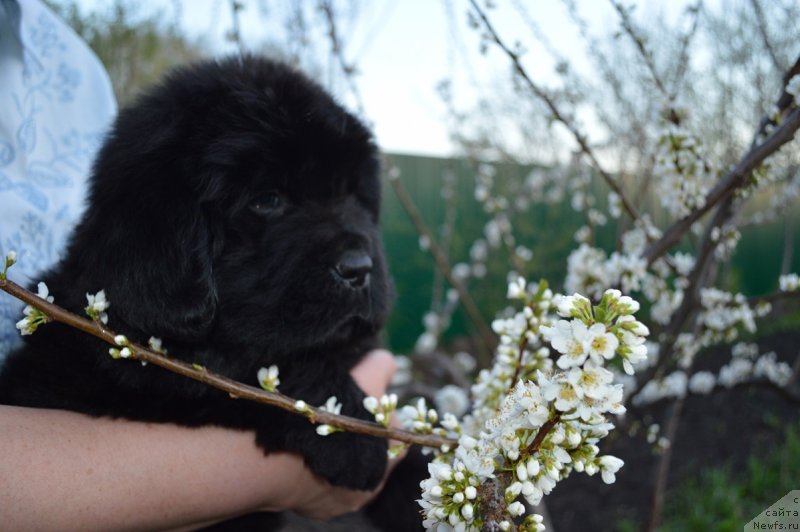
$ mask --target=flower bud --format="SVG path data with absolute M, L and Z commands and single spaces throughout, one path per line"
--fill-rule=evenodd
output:
M 339 429 L 326 424 L 322 424 L 317 426 L 316 430 L 317 434 L 323 436 L 327 436 L 333 433 L 338 431 Z
M 521 491 L 522 487 L 522 482 L 516 481 L 509 485 L 505 492 L 507 497 L 515 497 L 519 495 Z
M 474 515 L 474 510 L 472 504 L 467 503 L 463 507 L 462 505 L 461 512 L 462 516 L 467 520 L 472 520 L 472 519 Z
M 540 465 L 538 461 L 534 458 L 530 458 L 526 465 L 528 476 L 532 478 L 538 475 L 540 470 Z
M 509 505 L 507 509 L 509 514 L 516 517 L 521 515 L 525 512 L 525 508 L 523 504 L 519 501 L 515 501 Z
M 525 481 L 528 477 L 527 470 L 524 463 L 520 462 L 516 467 L 516 472 L 517 478 L 521 481 Z
M 363 405 L 366 410 L 374 415 L 378 409 L 379 403 L 378 399 L 372 396 L 368 396 L 363 399 Z

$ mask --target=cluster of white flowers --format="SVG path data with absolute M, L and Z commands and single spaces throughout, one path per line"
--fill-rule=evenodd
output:
M 376 422 L 384 426 L 388 426 L 391 418 L 392 413 L 396 410 L 398 402 L 398 396 L 394 393 L 390 394 L 385 394 L 379 398 L 368 396 L 364 398 L 363 405 L 367 411 L 374 415 Z
M 330 413 L 338 415 L 341 413 L 342 405 L 338 400 L 336 396 L 332 396 L 327 399 L 325 404 L 320 406 L 319 409 Z M 336 432 L 340 432 L 343 430 L 327 424 L 321 424 L 316 427 L 317 434 L 321 436 L 327 436 Z M 297 410 L 302 412 L 307 409 L 306 405 L 302 401 L 298 401 L 295 406 Z
M 721 228 L 719 227 L 714 227 L 711 232 L 711 238 L 716 244 L 714 251 L 714 255 L 717 260 L 722 261 L 730 258 L 741 238 L 741 233 L 735 225 L 731 224 L 727 224 Z
M 696 137 L 680 126 L 670 123 L 665 125 L 659 137 L 656 154 L 656 162 L 654 170 L 657 180 L 661 203 L 674 218 L 683 218 L 692 211 L 705 205 L 706 196 L 716 177 L 716 172 L 706 159 L 702 145 Z
M 509 282 L 508 297 L 524 302 L 523 310 L 513 316 L 493 322 L 493 328 L 501 337 L 492 368 L 481 371 L 472 389 L 473 411 L 462 420 L 446 415 L 440 427 L 433 428 L 435 418 L 422 400 L 414 407 L 404 407 L 405 424 L 416 431 L 436 433 L 439 429 L 460 440 L 456 451 L 441 453 L 429 466 L 430 477 L 422 483 L 423 524 L 429 530 L 478 530 L 482 523 L 480 486 L 503 471 L 508 483 L 505 493 L 506 509 L 509 519 L 500 524 L 501 530 L 511 529 L 511 519 L 526 513 L 520 498 L 534 506 L 560 481 L 572 472 L 600 473 L 605 482 L 612 483 L 623 461 L 611 456 L 599 456 L 598 443 L 613 427 L 606 416 L 624 413 L 622 385 L 613 383 L 613 374 L 604 365 L 617 358 L 629 373 L 646 356 L 645 337 L 650 331 L 632 316 L 640 308 L 637 302 L 615 290 L 606 290 L 597 306 L 581 295 L 554 296 L 545 283 L 531 284 L 518 277 Z M 541 517 L 533 514 L 526 517 L 520 530 L 543 530 Z M 554 365 L 547 342 L 558 354 Z
M 679 275 L 671 280 L 674 286 L 670 287 L 668 281 L 674 272 L 669 266 L 673 258 L 656 260 L 649 271 L 646 260 L 642 256 L 648 241 L 659 237 L 661 233 L 652 224 L 648 217 L 643 216 L 634 227 L 621 236 L 622 250 L 613 252 L 610 256 L 602 249 L 583 243 L 569 255 L 567 263 L 567 274 L 564 287 L 567 292 L 585 293 L 592 297 L 599 298 L 607 286 L 620 286 L 624 292 L 642 291 L 647 299 L 654 304 L 660 322 L 666 322 L 679 304 L 683 296 L 682 287 L 686 284 L 685 273 L 675 268 Z M 679 254 L 677 259 L 681 268 L 691 270 L 694 261 L 690 256 Z M 583 241 L 583 236 L 576 234 L 576 239 Z
M 20 320 L 16 323 L 16 327 L 22 335 L 29 335 L 34 333 L 39 326 L 50 321 L 50 318 L 40 310 L 30 305 L 26 305 L 23 310 L 24 318 Z M 43 282 L 39 282 L 37 286 L 37 296 L 41 299 L 53 304 L 54 297 L 50 295 L 47 285 Z
M 111 357 L 115 359 L 124 358 L 122 359 L 127 359 L 133 356 L 133 352 L 130 346 L 130 342 L 126 336 L 121 334 L 119 334 L 114 337 L 114 341 L 117 346 L 121 347 L 121 349 L 117 348 L 110 348 L 108 351 Z
M 607 255 L 602 249 L 596 248 L 584 243 L 570 253 L 567 263 L 567 275 L 564 287 L 567 292 L 580 292 L 585 293 L 592 297 L 599 295 L 603 290 L 611 284 L 610 279 L 605 267 Z
M 733 294 L 714 288 L 705 288 L 700 291 L 700 301 L 702 309 L 698 317 L 698 324 L 703 328 L 698 341 L 700 345 L 707 346 L 721 342 L 733 342 L 738 338 L 740 327 L 751 334 L 756 331 L 755 319 L 768 313 L 770 309 L 769 305 L 763 305 L 751 308 L 743 294 Z
M 459 300 L 457 290 L 450 288 L 445 295 L 446 298 L 443 307 L 437 312 L 429 311 L 423 316 L 422 322 L 425 329 L 418 338 L 415 347 L 416 353 L 430 353 L 434 351 L 438 345 L 440 336 L 450 325 L 451 317 L 457 306 Z M 454 276 L 458 272 L 454 266 Z M 462 264 L 464 266 L 468 269 L 468 265 Z M 469 275 L 465 277 L 461 280 L 465 280 Z
M 711 393 L 716 387 L 731 388 L 737 385 L 762 380 L 768 381 L 780 387 L 785 386 L 792 376 L 792 369 L 787 363 L 778 361 L 775 351 L 760 355 L 757 344 L 739 342 L 733 346 L 731 360 L 720 368 L 718 375 L 706 370 L 695 372 L 689 377 L 684 370 L 677 370 L 660 379 L 653 379 L 647 382 L 633 401 L 637 406 L 649 404 L 665 399 L 686 397 L 687 393 L 702 395 Z
M 649 380 L 637 395 L 633 399 L 633 403 L 638 406 L 643 405 L 650 404 L 665 398 L 679 398 L 685 396 L 688 384 L 688 378 L 686 372 L 679 370 L 671 373 L 661 379 L 653 379 Z
M 778 386 L 785 386 L 791 377 L 792 373 L 791 367 L 784 362 L 778 362 L 776 353 L 770 352 L 760 355 L 758 346 L 754 344 L 738 343 L 733 347 L 731 361 L 720 369 L 718 380 L 719 385 L 729 388 L 744 383 L 759 379 L 767 380 Z
M 404 405 L 397 413 L 397 418 L 402 427 L 417 433 L 424 434 L 430 434 L 434 432 L 434 426 L 437 422 L 439 418 L 438 412 L 434 409 L 428 407 L 424 398 L 419 398 L 415 405 Z
M 548 203 L 558 203 L 562 201 L 564 197 L 564 177 L 558 168 L 554 169 L 534 168 L 525 179 L 522 192 L 519 197 L 527 201 L 534 201 Z M 518 207 L 526 207 L 524 203 Z
M 542 344 L 540 336 L 536 332 L 543 325 L 549 322 L 548 314 L 554 306 L 552 292 L 544 282 L 537 284 L 528 284 L 524 278 L 518 277 L 509 282 L 507 296 L 513 300 L 522 301 L 525 305 L 522 311 L 509 318 L 495 320 L 491 326 L 500 338 L 492 368 L 481 369 L 471 390 L 473 401 L 472 414 L 466 418 L 465 423 L 471 424 L 469 433 L 476 433 L 482 429 L 482 424 L 494 414 L 503 396 L 513 387 L 515 375 L 518 379 L 531 379 L 538 369 L 549 374 L 553 366 L 550 356 L 550 350 Z

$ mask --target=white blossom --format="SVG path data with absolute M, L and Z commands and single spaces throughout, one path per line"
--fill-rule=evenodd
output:
M 779 289 L 784 292 L 796 291 L 796 290 L 800 289 L 800 276 L 796 273 L 792 273 L 788 274 L 779 276 Z M 800 75 L 794 77 L 800 79 Z
M 560 320 L 552 327 L 542 327 L 541 332 L 545 339 L 549 341 L 555 350 L 562 354 L 556 362 L 559 367 L 563 369 L 582 365 L 589 355 L 587 347 L 589 338 L 588 329 L 585 323 L 576 319 L 571 321 Z
M 108 321 L 108 317 L 105 311 L 110 307 L 110 303 L 106 298 L 105 290 L 101 290 L 95 294 L 86 294 L 88 305 L 85 307 L 85 311 L 92 319 L 99 320 L 105 325 Z
M 769 352 L 758 358 L 754 367 L 753 373 L 756 378 L 764 378 L 779 386 L 784 386 L 788 383 L 792 376 L 792 368 L 787 363 L 777 361 L 777 357 L 775 352 Z
M 429 353 L 433 352 L 436 347 L 437 343 L 436 335 L 427 331 L 420 335 L 416 343 L 415 350 L 420 353 Z
M 469 408 L 469 397 L 464 389 L 455 385 L 446 385 L 438 390 L 434 398 L 434 402 L 439 413 L 450 413 L 457 417 L 463 416 Z
M 615 475 L 624 463 L 621 459 L 610 455 L 606 455 L 599 458 L 599 465 L 603 481 L 607 484 L 611 484 L 615 482 Z
M 587 335 L 586 339 L 588 355 L 595 363 L 602 363 L 603 359 L 609 360 L 613 357 L 619 345 L 619 339 L 612 333 L 607 331 L 604 324 L 596 323 L 587 329 Z
M 474 356 L 467 352 L 463 351 L 458 351 L 453 356 L 453 360 L 460 369 L 466 373 L 474 371 L 477 366 L 477 361 Z
M 749 360 L 745 358 L 733 358 L 731 362 L 721 368 L 719 373 L 718 380 L 719 384 L 727 388 L 731 388 L 736 385 L 747 381 L 753 370 L 753 363 Z
M 46 314 L 37 308 L 30 305 L 26 305 L 23 310 L 24 318 L 16 322 L 15 327 L 19 330 L 21 335 L 30 335 L 34 333 L 40 325 L 46 323 L 51 320 Z M 43 282 L 37 283 L 37 297 L 50 303 L 54 303 L 54 297 L 50 295 L 47 285 Z
M 715 386 L 716 382 L 716 378 L 711 372 L 705 371 L 699 371 L 694 373 L 689 380 L 688 387 L 689 391 L 695 394 L 707 394 L 711 392 Z
M 268 368 L 262 367 L 258 370 L 257 377 L 259 383 L 262 388 L 268 391 L 275 391 L 280 383 L 278 365 L 272 365 Z

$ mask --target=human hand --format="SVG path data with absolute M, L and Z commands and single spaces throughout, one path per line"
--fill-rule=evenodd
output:
M 280 460 L 280 471 L 287 477 L 281 483 L 286 486 L 286 491 L 270 510 L 291 510 L 306 517 L 319 520 L 327 520 L 346 513 L 357 511 L 373 499 L 380 491 L 387 477 L 406 453 L 389 460 L 383 482 L 374 490 L 362 491 L 333 486 L 323 479 L 314 475 L 302 462 L 298 456 L 286 453 L 278 453 L 270 456 Z M 351 370 L 351 375 L 360 388 L 368 395 L 379 397 L 384 394 L 396 370 L 396 365 L 393 355 L 385 350 L 374 350 L 366 355 L 362 361 Z M 390 446 L 398 443 L 390 441 Z M 396 426 L 393 418 L 391 424 Z

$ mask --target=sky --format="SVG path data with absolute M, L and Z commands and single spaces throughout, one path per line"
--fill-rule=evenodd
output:
M 339 0 L 335 6 L 357 5 L 356 16 L 346 17 L 340 27 L 346 60 L 356 65 L 358 73 L 355 78 L 365 118 L 372 125 L 381 148 L 389 152 L 449 156 L 456 152 L 447 129 L 447 108 L 436 88 L 443 79 L 450 79 L 454 101 L 460 109 L 469 109 L 480 97 L 491 97 L 500 80 L 508 81 L 509 61 L 494 46 L 482 55 L 479 32 L 468 25 L 469 0 Z M 532 35 L 531 20 L 552 48 L 569 59 L 578 73 L 589 69 L 583 43 L 561 0 L 496 0 L 497 7 L 488 10 L 489 17 L 509 43 L 520 42 L 528 51 L 523 57 L 529 73 L 542 83 L 555 82 L 553 58 Z M 160 9 L 168 16 L 176 17 L 187 34 L 203 39 L 212 51 L 219 54 L 234 52 L 237 48 L 224 37 L 233 26 L 229 0 L 139 0 L 141 10 Z M 280 39 L 287 0 L 240 0 L 244 6 L 239 16 L 243 46 L 253 48 L 268 39 Z M 608 0 L 574 0 L 581 14 L 590 23 L 590 31 L 598 37 L 614 32 L 619 22 Z M 636 14 L 644 20 L 658 16 L 677 16 L 687 2 L 683 0 L 639 1 Z M 329 87 L 342 101 L 353 109 L 357 101 L 340 79 Z M 322 65 L 331 59 L 321 26 L 315 34 L 320 36 Z M 111 0 L 79 0 L 88 9 L 105 9 Z

